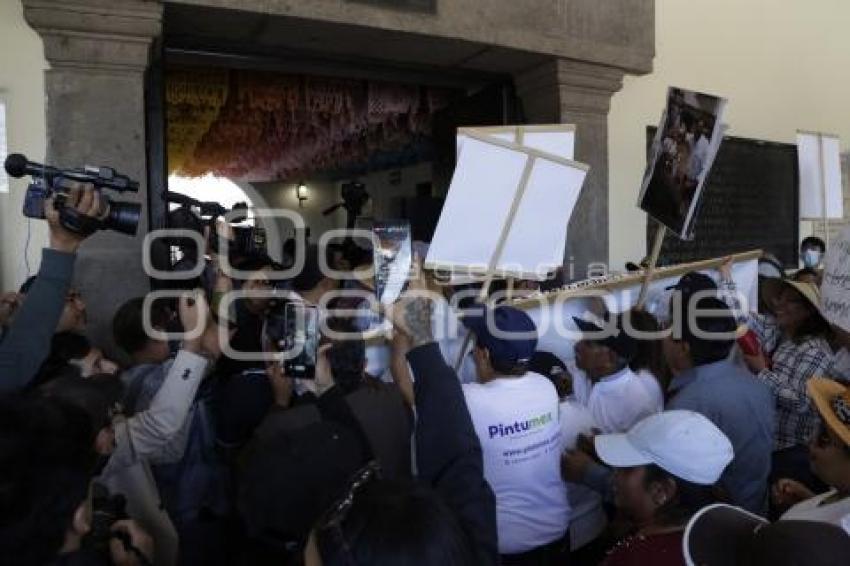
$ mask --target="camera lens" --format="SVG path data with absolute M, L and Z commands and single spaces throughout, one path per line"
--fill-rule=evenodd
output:
M 136 203 L 118 202 L 113 201 L 110 205 L 109 213 L 107 217 L 104 221 L 104 228 L 130 235 L 136 234 L 141 212 L 141 205 Z

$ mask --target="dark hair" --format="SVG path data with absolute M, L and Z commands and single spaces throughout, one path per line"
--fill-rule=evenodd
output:
M 682 332 L 682 339 L 689 345 L 692 362 L 694 366 L 701 366 L 726 359 L 735 342 L 734 338 L 724 339 L 715 338 L 707 339 L 696 335 L 694 331 L 698 330 L 704 333 L 733 333 L 737 327 L 735 319 L 727 305 L 721 300 L 712 296 L 707 296 L 694 301 L 689 297 L 685 297 L 683 301 Z M 694 321 L 697 329 L 692 329 L 690 323 L 693 310 L 704 311 L 726 311 L 722 316 L 711 315 L 695 316 Z
M 529 371 L 531 364 L 531 360 L 524 362 L 516 362 L 494 359 L 491 355 L 490 362 L 494 371 L 499 374 L 505 376 L 512 376 L 517 377 L 523 375 Z M 475 344 L 477 348 L 489 351 L 489 349 L 477 340 L 476 340 Z
M 0 550 L 5 564 L 51 564 L 63 545 L 75 512 L 87 497 L 89 483 L 95 460 L 89 441 L 91 430 L 87 416 L 80 410 L 58 401 L 33 396 L 11 395 L 0 399 Z
M 664 355 L 662 341 L 658 339 L 653 340 L 637 339 L 637 354 L 629 365 L 630 369 L 635 372 L 646 369 L 658 380 L 664 390 L 670 377 L 670 370 Z M 661 327 L 654 315 L 642 309 L 634 308 L 628 311 L 631 327 L 635 330 L 648 333 L 660 333 Z
M 500 360 L 495 360 L 491 358 L 491 363 L 495 372 L 507 376 L 521 376 L 529 371 L 529 362 L 521 362 L 519 363 L 507 362 Z
M 40 389 L 41 393 L 46 397 L 57 400 L 81 410 L 88 416 L 92 431 L 92 436 L 90 440 L 92 444 L 100 430 L 111 423 L 113 410 L 117 402 L 121 399 L 123 392 L 123 386 L 121 380 L 114 376 L 107 374 L 94 375 L 87 378 L 81 378 L 77 375 L 67 374 L 58 377 Z
M 335 384 L 346 393 L 352 392 L 363 382 L 366 357 L 364 340 L 352 337 L 334 341 L 328 353 L 328 359 Z M 328 328 L 336 332 L 354 334 L 358 332 L 353 320 L 338 317 L 328 320 Z
M 698 511 L 704 507 L 713 503 L 717 500 L 712 486 L 693 483 L 671 474 L 662 468 L 654 464 L 645 465 L 646 470 L 644 484 L 647 488 L 654 482 L 673 481 L 676 485 L 676 495 L 659 508 L 656 512 L 656 521 L 661 524 L 672 525 L 683 524 Z
M 268 267 L 276 267 L 274 262 L 268 255 L 262 254 L 257 255 L 251 255 L 239 261 L 234 265 L 238 270 L 252 272 L 258 271 Z
M 813 277 L 818 280 L 820 276 L 817 270 L 810 268 L 806 267 L 799 270 L 792 275 L 792 280 L 798 282 L 802 281 L 804 277 L 808 276 Z
M 32 382 L 31 388 L 36 388 L 68 372 L 79 376 L 79 370 L 75 367 L 69 369 L 69 361 L 82 359 L 88 355 L 91 350 L 91 345 L 86 337 L 71 331 L 65 331 L 54 334 L 51 340 L 51 350 L 38 371 Z
M 807 236 L 801 243 L 801 249 L 807 247 L 815 247 L 819 248 L 822 252 L 826 252 L 826 245 L 824 241 L 820 238 L 815 236 Z
M 307 245 L 304 250 L 305 257 L 302 269 L 292 280 L 292 286 L 295 291 L 300 293 L 309 291 L 316 287 L 325 277 L 321 270 L 319 262 L 319 248 L 315 245 Z M 325 253 L 329 256 L 330 250 L 326 248 Z M 333 265 L 328 260 L 327 265 Z
M 800 343 L 810 338 L 823 337 L 821 338 L 830 339 L 832 334 L 832 330 L 829 324 L 817 308 L 808 301 L 805 296 L 792 286 L 788 285 L 787 288 L 791 289 L 801 303 L 807 311 L 808 315 L 798 328 L 795 334 L 791 338 L 794 343 Z
M 357 492 L 351 507 L 337 529 L 317 529 L 316 541 L 324 566 L 331 566 L 357 564 L 417 564 L 425 566 L 475 565 L 473 550 L 467 537 L 456 517 L 435 491 L 416 482 L 408 481 L 374 480 Z
M 146 346 L 150 338 L 145 331 L 143 323 L 143 312 L 144 298 L 138 297 L 125 302 L 114 315 L 112 323 L 113 337 L 117 345 L 127 353 L 132 355 L 141 350 Z M 170 319 L 170 313 L 163 303 L 154 302 L 151 307 L 151 323 L 153 327 L 165 329 Z

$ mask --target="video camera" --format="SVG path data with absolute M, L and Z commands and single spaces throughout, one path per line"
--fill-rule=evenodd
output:
M 203 202 L 179 193 L 166 192 L 164 197 L 167 202 L 182 205 L 169 214 L 169 227 L 193 230 L 203 234 L 204 225 L 209 226 L 211 235 L 210 246 L 213 251 L 218 251 L 218 239 L 215 235 L 215 220 L 235 211 L 240 211 L 236 214 L 231 214 L 230 223 L 237 223 L 244 222 L 248 217 L 248 207 L 246 203 L 236 203 L 230 211 L 216 202 Z M 267 253 L 267 237 L 264 229 L 253 226 L 231 226 L 234 238 L 230 251 L 231 255 L 246 256 L 263 255 Z
M 44 204 L 49 197 L 54 197 L 54 207 L 59 213 L 59 219 L 62 227 L 79 234 L 88 235 L 99 230 L 111 230 L 129 235 L 136 235 L 142 206 L 136 203 L 113 201 L 103 194 L 104 207 L 99 219 L 79 214 L 74 208 L 65 205 L 71 181 L 93 184 L 96 190 L 108 189 L 118 192 L 138 192 L 139 186 L 137 182 L 109 167 L 95 167 L 87 166 L 76 169 L 60 169 L 29 161 L 23 154 L 8 154 L 4 164 L 5 170 L 11 177 L 18 178 L 29 175 L 34 181 L 28 186 L 24 201 L 23 215 L 30 218 L 45 219 Z
M 345 209 L 347 216 L 347 220 L 346 224 L 348 229 L 354 228 L 356 219 L 361 213 L 362 209 L 370 198 L 364 184 L 356 181 L 352 181 L 341 184 L 341 192 L 342 202 L 333 205 L 322 212 L 323 216 L 328 216 L 340 208 Z

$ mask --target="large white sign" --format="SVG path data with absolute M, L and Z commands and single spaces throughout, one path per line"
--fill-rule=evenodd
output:
M 840 140 L 834 136 L 816 133 L 798 132 L 797 143 L 800 189 L 800 217 L 804 219 L 820 220 L 825 218 L 838 219 L 843 218 L 843 201 L 840 156 Z
M 459 274 L 484 275 L 492 274 L 527 279 L 541 279 L 563 264 L 568 224 L 589 167 L 546 151 L 508 141 L 511 132 L 505 132 L 499 137 L 470 130 L 462 131 L 457 164 L 447 197 L 424 264 L 427 269 L 451 270 Z M 537 146 L 572 151 L 564 132 L 542 133 L 541 137 L 531 138 Z
M 832 241 L 826 255 L 825 264 L 821 289 L 822 313 L 829 322 L 839 327 L 846 332 L 850 332 L 850 226 L 844 228 L 837 240 Z

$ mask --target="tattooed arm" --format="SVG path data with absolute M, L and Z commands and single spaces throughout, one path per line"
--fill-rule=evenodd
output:
M 480 444 L 467 408 L 459 380 L 454 370 L 447 365 L 433 336 L 432 327 L 433 298 L 412 283 L 409 289 L 393 307 L 391 315 L 396 331 L 400 331 L 409 339 L 410 347 L 407 357 L 415 382 L 413 386 L 414 405 L 417 417 L 415 433 L 418 477 L 436 490 L 456 515 L 472 546 L 476 564 L 498 564 L 495 498 L 483 475 L 483 464 Z

